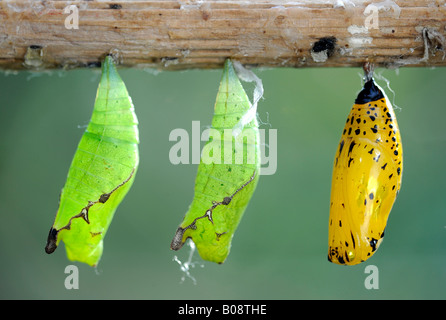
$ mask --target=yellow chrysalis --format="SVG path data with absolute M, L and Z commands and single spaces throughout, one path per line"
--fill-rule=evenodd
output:
M 354 265 L 363 262 L 373 255 L 381 244 L 389 214 L 400 189 L 403 167 L 401 138 L 395 115 L 391 104 L 383 91 L 374 81 L 372 77 L 372 72 L 367 64 L 364 68 L 366 72 L 366 81 L 363 89 L 358 95 L 347 119 L 335 158 L 332 180 L 328 243 L 328 261 L 339 264 Z

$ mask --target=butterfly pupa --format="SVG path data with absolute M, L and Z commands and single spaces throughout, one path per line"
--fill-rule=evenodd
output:
M 102 66 L 102 74 L 97 93 L 94 108 L 90 122 L 80 141 L 69 169 L 67 179 L 60 196 L 59 206 L 54 223 L 49 232 L 45 251 L 49 254 L 54 252 L 61 241 L 65 244 L 68 260 L 79 261 L 95 267 L 98 263 L 102 254 L 104 237 L 117 208 L 129 190 L 134 180 L 139 161 L 138 145 L 139 141 L 138 128 L 138 123 L 133 104 L 125 86 L 116 69 L 111 56 L 107 56 Z
M 251 104 L 242 86 L 231 61 L 227 59 L 225 63 L 221 81 L 215 104 L 212 125 L 211 137 L 204 147 L 195 182 L 194 198 L 181 224 L 178 228 L 171 243 L 171 249 L 179 250 L 188 238 L 192 239 L 202 259 L 223 264 L 229 253 L 232 239 L 235 231 L 255 190 L 259 178 L 260 166 L 259 133 L 258 124 L 256 117 L 243 126 L 240 134 L 235 134 L 233 129 L 237 128 L 240 121 L 250 108 Z M 204 157 L 208 155 L 213 156 L 215 161 L 206 161 Z M 229 151 L 223 147 L 229 142 L 232 146 Z M 215 155 L 220 152 L 220 156 Z
M 401 186 L 403 163 L 403 153 L 400 132 L 392 105 L 382 89 L 375 83 L 372 77 L 372 71 L 367 67 L 364 87 L 358 95 L 347 119 L 335 157 L 332 178 L 328 242 L 328 260 L 334 263 L 344 265 L 355 265 L 367 260 L 374 254 L 382 242 L 388 218 Z

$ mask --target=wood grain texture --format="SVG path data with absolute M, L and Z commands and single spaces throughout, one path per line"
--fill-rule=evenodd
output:
M 221 68 L 226 58 L 233 58 L 247 65 L 262 67 L 358 67 L 368 60 L 383 67 L 417 66 L 445 66 L 446 9 L 445 0 L 371 1 L 277 1 L 271 0 L 225 1 L 68 1 L 0 0 L 0 69 L 38 69 L 71 68 L 97 66 L 105 55 L 112 52 L 118 56 L 122 65 L 129 67 L 166 69 Z M 79 29 L 67 29 L 64 22 L 70 14 L 63 11 L 69 5 L 77 5 L 79 12 Z M 375 12 L 378 20 L 369 20 Z

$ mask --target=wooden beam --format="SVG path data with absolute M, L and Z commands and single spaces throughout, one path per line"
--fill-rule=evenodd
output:
M 110 52 L 118 56 L 123 65 L 130 67 L 167 69 L 220 68 L 226 58 L 231 57 L 247 65 L 265 67 L 357 67 L 368 61 L 384 67 L 417 66 L 445 66 L 446 10 L 445 0 L 370 1 L 348 0 L 295 1 L 265 0 L 226 1 L 185 0 L 181 1 L 64 1 L 0 0 L 0 69 L 27 69 L 36 70 L 98 66 L 102 58 Z M 76 16 L 79 20 L 76 30 Z

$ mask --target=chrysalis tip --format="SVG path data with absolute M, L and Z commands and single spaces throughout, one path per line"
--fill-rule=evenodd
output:
M 184 244 L 183 240 L 183 236 L 185 229 L 178 227 L 178 228 L 172 241 L 171 244 L 170 248 L 173 250 L 177 251 L 177 250 L 181 249 Z
M 48 235 L 47 243 L 45 247 L 45 252 L 48 254 L 50 254 L 54 252 L 57 248 L 57 236 L 58 232 L 56 229 L 52 228 L 51 228 Z

